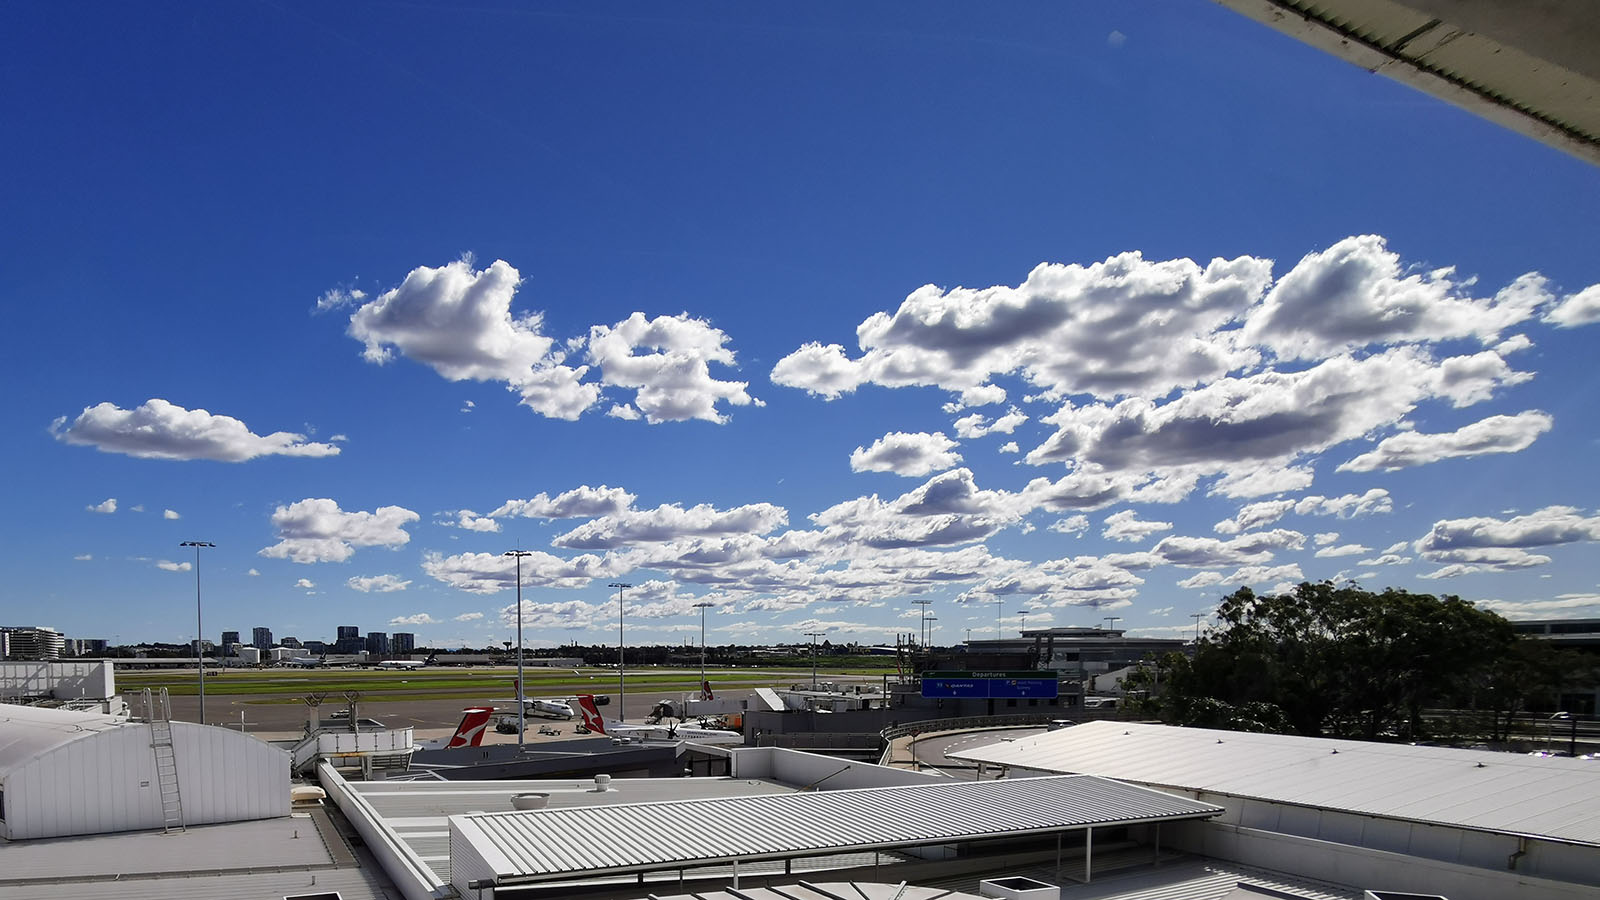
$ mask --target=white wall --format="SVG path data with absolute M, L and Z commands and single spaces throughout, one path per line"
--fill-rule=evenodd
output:
M 5 781 L 6 835 L 10 840 L 160 828 L 164 825 L 149 724 L 131 724 L 90 734 L 47 751 L 12 770 Z M 185 825 L 287 816 L 290 808 L 288 754 L 257 739 L 219 728 L 175 721 L 172 730 Z
M 79 661 L 50 661 L 40 662 L 14 661 L 0 662 L 0 697 L 8 698 L 46 696 L 61 700 L 90 699 L 104 699 L 116 696 L 113 666 L 108 660 L 83 660 Z
M 469 889 L 468 884 L 473 881 L 495 878 L 498 873 L 495 866 L 485 858 L 472 838 L 482 838 L 482 832 L 473 822 L 462 816 L 452 816 L 448 819 L 451 866 L 450 881 L 462 898 L 474 898 L 481 895 L 476 891 Z
M 1162 844 L 1207 856 L 1369 890 L 1438 894 L 1454 900 L 1502 900 L 1511 896 L 1521 900 L 1594 900 L 1595 887 L 1538 878 L 1503 870 L 1497 871 L 1293 836 L 1217 822 L 1183 824 L 1162 829 Z

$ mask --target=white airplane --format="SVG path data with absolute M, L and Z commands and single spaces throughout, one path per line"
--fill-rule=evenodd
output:
M 669 742 L 686 741 L 695 743 L 717 745 L 744 745 L 744 735 L 734 731 L 675 725 L 607 725 L 594 702 L 593 695 L 577 695 L 584 727 L 593 732 L 620 739 L 648 742 Z
M 515 698 L 502 698 L 489 701 L 496 703 L 522 703 L 524 714 L 542 717 L 569 720 L 576 714 L 567 701 L 574 698 L 530 698 L 525 696 L 518 680 L 514 680 Z
M 311 668 L 322 667 L 326 665 L 325 657 L 311 657 L 293 657 L 285 660 L 283 664 L 287 666 L 306 668 Z
M 486 729 L 495 710 L 491 707 L 469 707 L 464 710 L 464 715 L 455 732 L 447 738 L 418 741 L 413 749 L 426 750 L 453 749 L 480 746 Z
M 436 654 L 431 653 L 424 661 L 407 660 L 388 660 L 377 663 L 377 667 L 384 669 L 415 669 L 433 665 Z

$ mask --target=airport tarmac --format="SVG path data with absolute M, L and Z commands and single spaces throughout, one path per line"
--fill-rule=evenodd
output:
M 432 700 L 357 702 L 357 714 L 363 718 L 373 718 L 393 727 L 413 727 L 418 738 L 434 737 L 433 729 L 447 736 L 460 721 L 464 707 L 482 704 L 496 707 L 498 715 L 516 715 L 516 703 L 448 699 Z M 262 703 L 260 695 L 246 697 L 223 695 L 206 697 L 206 722 L 240 728 L 251 733 L 300 733 L 309 720 L 310 710 L 303 702 L 285 703 Z M 628 724 L 640 723 L 661 698 L 658 692 L 627 696 Z M 170 699 L 172 718 L 183 721 L 199 721 L 199 698 L 194 696 L 175 696 Z M 526 719 L 530 740 L 542 723 L 561 730 L 564 738 L 570 738 L 580 718 L 566 721 L 528 715 Z M 348 707 L 343 699 L 327 698 L 318 708 L 319 717 L 325 721 L 335 712 Z M 609 722 L 616 716 L 617 705 L 613 696 L 613 703 L 600 708 Z M 516 741 L 514 734 L 500 736 Z

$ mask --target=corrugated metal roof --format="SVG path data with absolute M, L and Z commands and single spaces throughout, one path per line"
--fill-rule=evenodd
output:
M 1031 833 L 1047 833 L 1115 823 L 1209 817 L 1222 811 L 1216 806 L 1094 777 L 1066 776 L 1012 781 L 966 782 L 673 802 L 455 816 L 449 823 L 487 859 L 501 861 L 500 882 L 689 866 L 733 860 L 831 853 L 843 850 L 923 845 Z
M 1100 721 L 1008 742 L 951 752 L 952 758 L 1042 771 L 1083 773 L 1184 790 L 1197 790 L 1388 817 L 1600 845 L 1600 765 L 1582 760 L 1529 757 L 1505 753 Z
M 10 704 L 0 704 L 0 780 L 12 770 L 55 748 L 98 732 L 118 728 L 126 724 L 125 719 L 104 714 Z
M 618 778 L 610 782 L 610 789 L 600 793 L 592 779 L 475 781 L 348 782 L 348 787 L 362 796 L 380 816 L 391 822 L 435 822 L 442 831 L 446 816 L 512 810 L 511 799 L 515 794 L 532 791 L 547 794 L 550 808 L 693 800 L 781 793 L 793 788 L 771 780 L 743 778 L 674 778 L 652 779 Z
M 1593 60 L 1600 57 L 1591 3 L 1545 4 L 1532 10 L 1494 0 L 1244 0 L 1216 0 L 1241 13 L 1353 63 L 1408 84 L 1594 163 L 1600 163 L 1600 85 Z
M 737 890 L 721 890 L 691 894 L 678 894 L 667 896 L 650 895 L 653 900 L 837 900 L 842 897 L 855 898 L 862 900 L 984 900 L 977 895 L 911 885 L 855 882 L 832 882 L 814 883 L 802 882 L 797 885 L 786 885 L 781 889 L 758 887 Z

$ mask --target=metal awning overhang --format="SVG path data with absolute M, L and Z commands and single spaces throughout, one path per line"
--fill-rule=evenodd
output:
M 449 818 L 453 843 L 465 839 L 495 872 L 494 882 L 500 887 L 741 863 L 1067 833 L 1105 827 L 1208 818 L 1224 812 L 1220 807 L 1096 776 L 1071 775 L 981 782 L 965 782 L 675 802 L 500 813 L 479 813 Z

